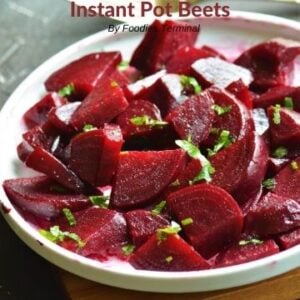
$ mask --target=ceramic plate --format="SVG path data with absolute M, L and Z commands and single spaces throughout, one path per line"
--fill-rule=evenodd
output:
M 113 261 L 102 263 L 85 258 L 64 249 L 52 243 L 40 236 L 36 229 L 26 222 L 14 208 L 1 187 L 0 192 L 2 211 L 4 217 L 19 237 L 30 247 L 40 255 L 56 265 L 73 273 L 91 280 L 118 287 L 145 291 L 178 293 L 214 290 L 238 286 L 252 283 L 278 275 L 300 266 L 300 245 L 291 249 L 269 257 L 245 264 L 220 269 L 191 272 L 157 272 L 136 270 L 124 263 Z M 27 109 L 40 99 L 45 91 L 43 83 L 48 76 L 58 68 L 83 55 L 94 51 L 107 50 L 121 50 L 124 59 L 129 59 L 132 51 L 142 38 L 143 33 L 122 33 L 116 35 L 103 31 L 76 43 L 54 56 L 44 63 L 25 80 L 20 85 L 8 100 L 0 115 L 0 142 L 0 183 L 9 178 L 31 175 L 18 161 L 16 153 L 16 146 L 21 140 L 21 133 L 26 129 L 21 121 L 22 115 Z M 240 12 L 232 12 L 232 16 L 227 19 L 187 19 L 190 23 L 202 25 L 201 40 L 197 43 L 206 44 L 218 48 L 224 53 L 233 57 L 248 46 L 261 41 L 279 36 L 297 40 L 300 36 L 300 23 L 265 15 Z

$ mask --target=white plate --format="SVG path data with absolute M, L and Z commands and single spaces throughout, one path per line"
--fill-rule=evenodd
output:
M 105 264 L 85 258 L 64 249 L 52 243 L 40 236 L 38 232 L 19 215 L 12 205 L 1 187 L 0 192 L 0 198 L 5 208 L 10 209 L 10 213 L 3 213 L 6 220 L 21 239 L 37 253 L 58 266 L 85 278 L 113 286 L 137 290 L 159 292 L 171 292 L 175 293 L 205 291 L 234 287 L 255 282 L 278 275 L 300 266 L 300 245 L 291 249 L 269 257 L 245 264 L 220 269 L 191 272 L 156 272 L 135 270 L 127 265 L 112 262 Z M 125 59 L 129 58 L 133 50 L 142 37 L 142 34 L 123 33 L 116 36 L 104 31 L 87 38 L 65 49 L 44 63 L 23 82 L 9 98 L 0 115 L 0 142 L 0 184 L 3 180 L 14 177 L 24 176 L 24 170 L 17 161 L 16 146 L 21 141 L 21 133 L 25 130 L 21 121 L 22 114 L 34 103 L 40 99 L 44 92 L 43 81 L 57 68 L 83 55 L 93 51 L 106 50 L 121 50 Z M 220 47 L 225 51 L 236 45 L 240 48 L 245 48 L 245 46 L 278 36 L 299 40 L 300 34 L 300 24 L 287 20 L 270 16 L 250 13 L 233 12 L 230 19 L 191 19 L 187 22 L 203 24 L 200 43 Z

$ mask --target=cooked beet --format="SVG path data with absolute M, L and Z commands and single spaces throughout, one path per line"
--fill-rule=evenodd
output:
M 182 170 L 184 166 L 186 157 L 184 151 L 180 150 L 168 150 L 164 151 L 147 151 L 149 152 L 137 151 L 122 152 L 119 159 L 119 164 L 116 175 L 115 181 L 113 187 L 111 201 L 110 203 L 113 208 L 124 209 L 139 207 L 149 204 L 154 197 L 156 196 L 175 179 Z
M 75 102 L 64 105 L 63 105 L 57 108 L 52 108 L 49 113 L 48 116 L 49 121 L 58 129 L 64 133 L 69 134 L 73 132 L 74 130 L 72 126 L 70 125 L 70 121 L 73 114 L 81 104 L 80 102 Z
M 193 46 L 198 36 L 198 32 L 183 31 L 179 32 L 175 32 L 173 28 L 181 26 L 186 26 L 186 23 L 176 21 L 168 20 L 163 23 L 157 20 L 150 26 L 144 38 L 132 56 L 130 64 L 147 74 L 153 73 L 163 68 L 163 67 L 179 47 L 188 46 Z
M 246 136 L 246 137 L 214 155 L 211 159 L 212 164 L 216 170 L 212 177 L 212 183 L 221 187 L 233 195 L 236 200 L 241 204 L 248 200 L 252 196 L 256 194 L 260 188 L 262 182 L 266 173 L 268 154 L 268 150 L 262 138 L 253 132 L 252 132 Z
M 269 157 L 268 162 L 268 170 L 267 174 L 271 177 L 275 176 L 275 175 L 291 162 L 289 159 L 281 158 L 277 158 Z
M 132 66 L 127 66 L 124 70 L 120 71 L 124 76 L 128 79 L 129 83 L 133 83 L 137 81 L 142 78 L 142 73 L 134 67 Z
M 291 232 L 280 235 L 277 239 L 279 243 L 280 246 L 284 249 L 288 249 L 292 247 L 300 244 L 300 228 L 297 229 Z
M 218 187 L 207 184 L 199 184 L 194 186 L 190 186 L 170 194 L 166 200 L 171 211 L 175 216 L 177 221 L 181 223 L 188 240 L 191 244 L 200 254 L 206 258 L 210 258 L 232 242 L 237 240 L 241 233 L 243 225 L 243 214 L 236 202 L 229 193 Z M 191 220 L 188 224 L 183 223 L 186 220 Z
M 214 117 L 214 113 L 212 107 L 214 102 L 212 98 L 209 93 L 204 92 L 199 95 L 193 96 L 187 100 L 182 104 L 173 109 L 168 115 L 166 119 L 174 128 L 178 135 L 182 139 L 188 139 L 190 136 L 193 143 L 198 144 L 207 138 L 211 130 Z
M 61 230 L 77 234 L 78 236 L 85 244 L 82 248 L 79 248 L 77 243 L 71 240 L 66 240 L 60 244 L 68 249 L 76 252 L 84 256 L 89 257 L 103 261 L 112 256 L 121 257 L 123 256 L 122 252 L 122 248 L 128 241 L 126 222 L 122 214 L 112 210 L 101 208 L 94 206 L 82 211 L 74 214 L 76 221 L 76 226 L 70 226 L 64 217 L 59 223 Z
M 180 174 L 178 178 L 178 182 L 180 185 L 181 186 L 189 186 L 190 184 L 193 180 L 200 172 L 202 168 L 201 163 L 199 159 L 191 159 L 191 160 Z
M 252 207 L 259 202 L 263 194 L 263 188 L 261 185 L 261 188 L 256 192 L 258 193 L 254 194 L 251 196 L 240 205 L 240 207 L 242 211 L 244 216 L 246 216 L 251 208 Z
M 77 60 L 70 63 L 64 67 L 60 69 L 55 72 L 46 80 L 45 85 L 48 91 L 58 91 L 64 87 L 70 84 L 74 84 L 75 91 L 73 97 L 80 99 L 84 98 L 95 86 L 98 80 L 110 76 L 114 69 L 121 61 L 121 56 L 120 52 L 101 52 L 87 55 Z
M 219 58 L 211 57 L 212 58 L 200 59 L 193 63 L 192 68 L 191 74 L 198 80 L 202 87 L 206 88 L 214 85 L 219 88 L 223 89 L 237 80 L 241 80 L 248 87 L 252 80 L 251 72 L 246 69 L 241 67 L 225 61 Z
M 87 197 L 81 194 L 75 194 L 61 187 L 54 181 L 44 176 L 38 177 L 13 179 L 4 181 L 3 187 L 10 200 L 21 208 L 39 217 L 46 218 L 54 218 L 61 214 L 63 208 L 68 208 L 73 211 L 81 210 L 89 206 L 91 202 Z
M 299 146 L 300 142 L 300 113 L 284 108 L 268 107 L 268 115 L 270 127 L 270 132 L 272 144 L 274 146 L 279 146 L 283 145 L 288 146 Z M 279 120 L 274 121 L 274 117 L 277 112 L 279 115 Z
M 215 260 L 215 267 L 225 267 L 244 263 L 252 261 L 278 253 L 279 249 L 276 243 L 272 240 L 267 240 L 262 243 L 258 244 L 254 244 L 250 243 L 246 245 L 242 245 L 236 244 L 218 254 Z
M 50 93 L 45 96 L 38 102 L 28 110 L 25 113 L 23 117 L 24 121 L 28 128 L 31 128 L 40 125 L 45 122 L 47 121 L 47 116 L 52 107 L 53 108 L 58 107 L 67 103 L 68 102 L 66 98 L 61 97 L 56 93 Z
M 234 82 L 233 82 L 228 86 L 226 88 L 227 91 L 236 97 L 236 99 L 240 100 L 248 109 L 252 109 L 253 107 L 253 98 L 248 88 L 241 79 Z
M 115 173 L 118 163 L 120 151 L 123 144 L 123 140 L 120 128 L 116 125 L 112 125 L 105 124 L 104 129 L 93 130 L 77 135 L 71 140 L 69 166 L 72 171 L 85 182 L 95 187 L 102 186 L 110 184 L 112 178 Z
M 142 126 L 138 126 L 133 124 L 131 120 L 132 118 L 139 117 L 147 116 L 154 120 L 162 121 L 161 115 L 159 110 L 156 105 L 148 101 L 142 100 L 134 100 L 129 103 L 128 108 L 122 113 L 117 117 L 116 122 L 121 128 L 123 135 L 125 139 L 128 137 L 135 135 L 146 135 L 156 129 L 151 126 L 146 125 Z
M 122 87 L 127 86 L 131 82 L 123 73 L 118 70 L 116 70 L 111 74 L 110 79 L 111 81 L 116 83 L 118 86 Z M 102 81 L 103 83 L 103 79 L 99 81 Z
M 292 41 L 281 39 L 274 39 L 255 46 L 244 52 L 235 62 L 236 63 L 248 69 L 253 73 L 254 79 L 252 86 L 255 90 L 264 91 L 272 87 L 283 85 L 288 85 L 292 82 L 293 68 L 294 70 L 293 62 L 296 56 L 300 54 L 300 44 Z
M 247 231 L 262 236 L 267 236 L 275 234 L 283 233 L 296 228 L 300 226 L 300 201 L 295 198 L 290 198 L 282 196 L 277 195 L 273 193 L 267 193 L 258 203 L 252 207 L 246 217 L 246 227 Z
M 140 209 L 138 210 L 134 210 L 126 213 L 125 218 L 127 222 L 129 235 L 134 245 L 137 247 L 141 246 L 144 243 L 155 233 L 157 229 L 169 226 L 169 221 L 160 215 L 155 215 L 150 212 L 145 210 Z
M 170 235 L 160 242 L 155 234 L 131 256 L 129 261 L 131 265 L 137 269 L 151 270 L 156 271 L 192 271 L 205 269 L 209 269 L 210 266 L 206 260 L 181 238 L 177 235 Z
M 72 116 L 70 124 L 78 131 L 81 131 L 85 124 L 89 124 L 97 127 L 101 127 L 105 123 L 109 122 L 126 109 L 128 105 L 128 103 L 125 97 L 121 88 L 115 82 L 110 80 L 104 81 L 101 80 L 95 87 L 90 94 L 86 97 L 82 103 Z
M 37 147 L 28 157 L 26 161 L 26 166 L 33 169 L 37 171 L 45 174 L 59 183 L 63 186 L 71 190 L 76 192 L 80 192 L 83 190 L 84 186 L 83 182 L 66 166 L 60 161 L 47 151 L 40 147 Z

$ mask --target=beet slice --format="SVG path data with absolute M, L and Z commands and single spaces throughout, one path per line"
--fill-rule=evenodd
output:
M 296 56 L 300 54 L 300 44 L 296 42 L 282 39 L 273 39 L 255 46 L 242 53 L 240 57 L 234 62 L 248 69 L 253 73 L 254 79 L 252 86 L 255 90 L 264 91 L 271 87 L 290 84 L 292 80 L 293 70 L 294 69 L 293 62 Z
M 253 98 L 248 88 L 243 82 L 241 79 L 240 80 L 233 82 L 228 86 L 227 85 L 226 90 L 230 93 L 235 96 L 235 98 L 241 101 L 248 109 L 252 109 L 253 107 Z
M 84 98 L 93 89 L 97 82 L 99 80 L 110 75 L 114 71 L 115 67 L 119 64 L 121 60 L 121 56 L 120 52 L 101 52 L 87 55 L 79 59 L 74 61 L 53 73 L 45 82 L 46 89 L 49 91 L 58 91 L 64 87 L 72 83 L 75 88 L 75 94 L 71 96 L 80 99 Z
M 204 92 L 199 95 L 193 96 L 187 100 L 182 104 L 173 109 L 168 115 L 166 119 L 173 127 L 181 139 L 186 139 L 190 136 L 194 144 L 198 144 L 207 138 L 211 130 L 214 116 L 212 106 L 214 102 L 212 98 L 209 93 Z
M 242 211 L 244 216 L 246 216 L 251 208 L 259 202 L 262 197 L 263 193 L 263 188 L 261 185 L 261 187 L 257 192 L 257 193 L 252 195 L 240 205 L 240 207 Z
M 221 187 L 233 195 L 236 200 L 241 204 L 242 204 L 259 191 L 266 172 L 268 156 L 268 150 L 265 143 L 262 138 L 253 132 L 251 132 L 246 137 L 214 155 L 211 159 L 211 163 L 216 170 L 212 177 L 212 183 Z
M 129 262 L 134 268 L 139 269 L 158 271 L 191 271 L 207 269 L 211 268 L 206 260 L 181 238 L 177 235 L 168 235 L 165 240 L 159 241 L 155 233 L 149 240 L 138 249 L 136 251 L 130 258 Z
M 297 229 L 291 232 L 280 235 L 277 239 L 279 243 L 280 246 L 284 249 L 288 249 L 295 246 L 300 244 L 300 228 Z
M 71 240 L 66 240 L 61 243 L 62 246 L 70 250 L 78 253 L 84 256 L 89 257 L 103 261 L 113 256 L 120 257 L 125 257 L 122 253 L 122 248 L 128 241 L 127 228 L 125 219 L 122 214 L 115 211 L 101 208 L 94 206 L 82 211 L 74 214 L 76 221 L 76 225 L 71 227 L 64 218 L 58 223 L 62 231 L 66 231 L 77 234 L 85 244 L 82 248 L 78 248 L 78 244 Z
M 38 146 L 28 157 L 26 161 L 26 166 L 47 175 L 65 187 L 71 190 L 76 192 L 80 192 L 84 189 L 84 185 L 82 181 L 67 167 L 50 153 L 42 148 Z
M 70 125 L 70 121 L 73 114 L 78 108 L 80 106 L 81 102 L 74 102 L 64 105 L 63 105 L 57 108 L 52 108 L 49 113 L 48 115 L 48 119 L 53 125 L 54 126 L 62 132 L 68 134 L 70 134 L 74 132 L 74 128 Z
M 138 210 L 134 210 L 126 213 L 125 218 L 127 222 L 129 235 L 134 245 L 137 247 L 141 246 L 144 243 L 155 233 L 157 229 L 169 226 L 169 221 L 160 215 L 155 215 L 150 212 L 145 210 L 140 209 Z
M 283 233 L 296 228 L 300 226 L 300 201 L 294 198 L 290 198 L 277 195 L 272 193 L 267 193 L 258 203 L 252 207 L 246 217 L 246 231 L 263 236 L 267 236 L 275 234 Z
M 128 78 L 124 73 L 119 71 L 120 70 L 115 70 L 109 78 L 110 78 L 110 80 L 116 83 L 121 87 L 127 86 L 131 82 Z
M 289 159 L 281 158 L 275 158 L 269 157 L 268 162 L 268 172 L 267 172 L 269 176 L 273 177 L 274 176 L 286 166 L 290 163 L 290 161 Z
M 81 210 L 89 206 L 91 202 L 87 197 L 81 194 L 75 194 L 67 190 L 65 190 L 59 187 L 56 182 L 44 176 L 38 176 L 40 177 L 12 179 L 4 181 L 3 187 L 9 199 L 21 208 L 41 218 L 54 218 L 61 214 L 63 208 L 68 208 L 73 211 Z
M 108 80 L 104 81 L 101 79 L 91 93 L 87 96 L 79 107 L 74 113 L 71 118 L 71 124 L 75 129 L 79 131 L 83 128 L 85 124 L 90 124 L 97 127 L 101 127 L 105 123 L 109 122 L 126 109 L 128 105 L 128 103 L 125 97 L 121 88 L 114 81 Z
M 270 127 L 271 140 L 273 146 L 278 146 L 282 145 L 289 146 L 299 146 L 300 140 L 300 113 L 292 111 L 288 109 L 284 108 L 280 108 L 270 107 L 268 110 L 268 115 Z M 280 117 L 279 124 L 275 124 L 273 118 L 274 120 L 274 114 L 278 109 Z
M 156 105 L 148 101 L 142 100 L 134 100 L 129 103 L 128 108 L 122 113 L 117 117 L 116 122 L 121 128 L 123 135 L 125 139 L 131 136 L 138 135 L 147 135 L 155 129 L 158 129 L 148 125 L 142 126 L 138 126 L 134 125 L 131 121 L 132 118 L 137 117 L 147 116 L 155 120 L 162 121 L 161 115 L 159 110 Z
M 124 209 L 139 207 L 149 204 L 153 198 L 157 195 L 176 178 L 183 168 L 185 163 L 186 157 L 185 152 L 181 150 L 167 150 L 165 151 L 134 151 L 121 153 L 119 160 L 119 165 L 117 170 L 110 203 L 113 208 Z
M 180 186 L 189 186 L 190 184 L 194 179 L 200 172 L 202 168 L 201 163 L 199 159 L 191 159 L 191 160 L 180 174 L 178 178 L 178 183 L 179 181 Z
M 70 153 L 69 165 L 70 169 L 80 178 L 94 187 L 107 185 L 111 183 L 111 180 L 118 166 L 119 154 L 123 144 L 123 140 L 120 128 L 116 125 L 105 124 L 104 129 L 94 130 L 80 134 L 71 140 L 70 146 L 71 155 Z
M 278 253 L 279 249 L 276 243 L 272 240 L 267 240 L 260 244 L 252 244 L 250 243 L 246 245 L 242 245 L 236 244 L 223 251 L 216 256 L 215 263 L 215 267 L 224 267 L 241 264 L 259 259 Z
M 198 36 L 198 32 L 192 32 L 186 31 L 176 32 L 172 29 L 180 27 L 184 28 L 187 24 L 186 23 L 168 20 L 163 23 L 157 20 L 150 26 L 144 38 L 133 54 L 130 65 L 137 67 L 140 70 L 147 74 L 153 73 L 161 69 L 165 65 L 172 55 L 179 47 L 186 46 L 193 46 Z
M 56 93 L 49 93 L 45 96 L 37 103 L 28 110 L 25 113 L 23 117 L 24 121 L 28 128 L 32 128 L 41 124 L 47 121 L 47 117 L 48 113 L 51 109 L 51 108 L 58 107 L 67 103 L 68 102 L 66 98 L 61 97 Z
M 225 61 L 219 58 L 213 57 L 209 58 L 203 59 L 198 60 L 192 64 L 192 68 L 191 73 L 198 81 L 202 87 L 206 88 L 214 85 L 219 88 L 223 89 L 237 80 L 241 80 L 247 87 L 252 81 L 252 76 L 250 71 L 246 69 L 241 67 Z
M 243 225 L 243 215 L 235 200 L 227 192 L 220 188 L 209 184 L 199 184 L 194 186 L 190 186 L 170 194 L 167 198 L 167 202 L 170 209 L 178 221 L 183 225 L 183 229 L 191 245 L 202 255 L 206 258 L 210 258 L 232 242 L 237 240 L 241 233 Z M 184 220 L 192 219 L 190 224 L 184 226 Z

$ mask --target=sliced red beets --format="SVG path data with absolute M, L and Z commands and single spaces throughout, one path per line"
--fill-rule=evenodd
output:
M 28 167 L 45 174 L 59 183 L 63 186 L 71 190 L 76 192 L 80 192 L 84 189 L 84 185 L 82 181 L 66 166 L 52 154 L 40 147 L 37 147 L 28 157 L 25 163 Z
M 297 229 L 291 232 L 281 235 L 277 238 L 278 241 L 280 246 L 284 249 L 288 249 L 292 247 L 300 244 L 300 228 Z
M 130 64 L 136 67 L 140 70 L 147 74 L 153 73 L 163 68 L 163 67 L 167 62 L 173 54 L 179 47 L 188 46 L 193 46 L 198 36 L 198 32 L 193 32 L 183 31 L 179 33 L 172 30 L 175 27 L 181 26 L 183 27 L 187 24 L 185 23 L 168 20 L 163 23 L 157 20 L 150 26 L 144 38 L 133 54 Z
M 128 137 L 136 135 L 146 135 L 153 131 L 153 127 L 148 125 L 140 126 L 134 125 L 131 120 L 132 118 L 139 117 L 147 116 L 152 119 L 162 121 L 161 115 L 159 110 L 156 105 L 148 101 L 142 100 L 134 100 L 129 103 L 128 108 L 122 113 L 117 117 L 116 122 L 121 128 L 123 135 L 125 139 Z
M 275 158 L 269 157 L 268 162 L 268 174 L 272 177 L 274 176 L 292 161 L 288 160 L 290 159 L 280 158 Z
M 171 211 L 175 216 L 177 221 L 181 223 L 188 240 L 197 251 L 206 258 L 210 258 L 226 246 L 238 239 L 241 233 L 243 225 L 243 214 L 236 202 L 229 193 L 218 187 L 207 184 L 198 184 L 200 185 L 190 186 L 170 194 L 167 198 L 168 205 Z M 191 221 L 187 224 L 183 223 L 187 220 Z
M 288 146 L 299 146 L 300 140 L 300 113 L 296 112 L 290 110 L 285 108 L 281 108 L 269 107 L 268 110 L 268 115 L 270 127 L 270 132 L 272 144 L 274 146 L 279 146 L 283 145 Z M 279 124 L 275 124 L 273 119 L 274 119 L 275 110 L 279 110 L 280 119 Z
M 151 270 L 156 271 L 192 271 L 206 269 L 210 268 L 210 266 L 206 260 L 200 255 L 188 244 L 181 238 L 177 235 L 169 235 L 163 241 L 158 240 L 157 235 L 155 234 L 131 256 L 129 261 L 131 265 L 137 269 Z
M 212 107 L 214 103 L 212 98 L 209 93 L 204 92 L 199 95 L 193 96 L 187 100 L 182 104 L 173 109 L 168 115 L 166 119 L 173 127 L 178 135 L 182 139 L 188 139 L 190 136 L 194 144 L 198 144 L 207 138 L 211 130 L 214 117 L 214 113 Z
M 128 241 L 126 222 L 122 214 L 112 210 L 104 209 L 94 206 L 82 211 L 74 214 L 76 221 L 76 226 L 70 226 L 66 220 L 62 219 L 59 223 L 61 230 L 71 232 L 77 234 L 79 237 L 85 244 L 82 248 L 79 248 L 76 242 L 67 239 L 61 243 L 62 246 L 68 249 L 76 252 L 84 256 L 93 258 L 102 261 L 112 256 L 123 257 L 122 248 Z
M 186 157 L 184 151 L 180 150 L 167 150 L 165 151 L 147 151 L 149 152 L 138 151 L 124 152 L 120 154 L 119 163 L 112 192 L 111 203 L 110 201 L 112 207 L 118 209 L 125 209 L 139 207 L 149 204 L 154 197 L 156 196 L 176 178 L 183 168 L 185 163 Z
M 169 226 L 169 221 L 160 215 L 155 215 L 149 211 L 140 209 L 138 210 L 134 210 L 126 213 L 125 218 L 127 222 L 129 235 L 134 245 L 137 247 L 141 246 L 144 243 L 155 233 L 157 229 Z
M 201 163 L 199 159 L 191 159 L 190 161 L 185 168 L 180 174 L 178 178 L 178 183 L 179 181 L 180 186 L 189 186 L 190 184 L 194 179 L 200 172 L 202 168 Z
M 269 193 L 261 199 L 257 204 L 252 207 L 246 217 L 246 224 L 247 232 L 249 232 L 263 236 L 266 236 L 276 234 L 283 233 L 296 228 L 300 226 L 300 201 L 295 199 L 277 195 L 273 193 Z
M 69 84 L 73 84 L 75 88 L 75 94 L 76 98 L 81 99 L 91 92 L 98 80 L 110 76 L 114 69 L 121 61 L 121 56 L 120 52 L 101 52 L 87 55 L 77 60 L 72 62 L 64 67 L 55 72 L 46 80 L 45 84 L 47 91 L 58 91 Z
M 127 66 L 125 69 L 120 71 L 124 76 L 128 79 L 129 83 L 133 83 L 137 81 L 142 78 L 142 73 L 134 67 L 132 66 Z
M 23 209 L 39 217 L 46 218 L 54 218 L 61 214 L 63 208 L 68 208 L 73 211 L 84 209 L 90 205 L 90 200 L 85 196 L 81 194 L 75 194 L 69 191 L 56 187 L 58 186 L 56 182 L 44 176 L 29 178 L 23 178 L 7 180 L 3 183 L 3 187 L 9 199 Z
M 95 187 L 107 185 L 111 183 L 111 180 L 115 172 L 118 165 L 119 155 L 123 144 L 123 140 L 120 128 L 116 125 L 105 124 L 104 129 L 92 130 L 88 132 L 79 134 L 72 139 L 70 145 L 71 149 L 70 152 L 69 166 L 72 171 L 85 182 Z
M 115 81 L 107 80 L 100 80 L 92 91 L 84 100 L 77 110 L 72 115 L 70 123 L 76 130 L 81 131 L 85 124 L 89 124 L 97 127 L 101 127 L 105 123 L 109 122 L 126 109 L 128 105 L 128 103 L 124 95 L 122 90 Z
M 212 183 L 223 188 L 228 192 L 232 194 L 237 201 L 242 204 L 259 191 L 266 172 L 268 156 L 268 150 L 265 143 L 262 138 L 253 132 L 251 132 L 241 140 L 212 156 L 211 162 L 216 171 L 212 176 Z
M 58 107 L 67 103 L 68 102 L 66 98 L 61 97 L 56 93 L 49 93 L 45 96 L 38 102 L 28 110 L 25 113 L 23 117 L 24 121 L 28 128 L 31 128 L 41 124 L 47 121 L 47 116 L 52 107 L 53 108 Z
M 252 261 L 278 253 L 279 249 L 276 243 L 272 240 L 267 240 L 260 244 L 252 244 L 250 243 L 246 245 L 242 245 L 236 244 L 218 254 L 215 260 L 215 267 L 225 267 L 244 263 Z
M 241 79 L 234 82 L 233 82 L 228 86 L 226 88 L 227 91 L 236 97 L 236 99 L 240 100 L 248 109 L 252 109 L 253 107 L 253 98 L 248 88 L 243 82 Z
M 241 80 L 248 87 L 252 80 L 253 79 L 250 71 L 246 69 L 229 62 L 227 62 L 219 58 L 215 57 L 203 59 L 198 60 L 192 64 L 192 69 L 191 74 L 197 79 L 201 86 L 205 88 L 214 85 L 219 88 L 223 89 L 237 80 Z

